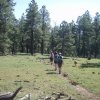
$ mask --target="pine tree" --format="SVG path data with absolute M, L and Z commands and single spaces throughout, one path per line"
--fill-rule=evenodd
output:
M 35 44 L 35 39 L 34 35 L 36 32 L 40 21 L 40 17 L 38 9 L 38 6 L 36 2 L 34 1 L 36 0 L 32 0 L 30 4 L 29 3 L 29 8 L 25 11 L 27 11 L 26 20 L 26 24 L 27 28 L 26 26 L 27 30 L 27 33 L 30 35 L 28 35 L 30 38 L 30 51 L 32 55 L 33 55 L 35 47 L 35 46 L 34 42 Z
M 50 23 L 49 13 L 46 8 L 46 6 L 42 6 L 41 10 L 40 8 L 41 21 L 41 28 L 42 32 L 41 41 L 41 54 L 43 54 L 45 49 L 46 43 L 46 39 L 45 41 L 47 33 L 49 33 Z
M 13 0 L 0 0 L 0 50 L 1 54 L 5 54 L 9 51 L 10 43 L 10 38 L 9 40 L 8 35 L 10 28 L 11 22 L 13 14 L 13 7 L 15 4 L 14 5 Z

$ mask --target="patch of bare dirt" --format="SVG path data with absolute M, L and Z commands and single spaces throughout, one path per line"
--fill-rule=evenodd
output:
M 76 85 L 76 90 L 82 94 L 87 96 L 91 99 L 88 100 L 97 100 L 97 97 L 92 93 L 91 93 L 86 89 L 78 85 Z
M 88 97 L 89 99 L 90 100 L 97 100 L 98 97 L 94 94 L 89 92 L 88 90 L 82 87 L 76 82 L 75 82 L 69 78 L 68 74 L 64 73 L 62 73 L 63 78 L 68 80 L 70 84 L 75 86 L 76 90 L 80 93 Z

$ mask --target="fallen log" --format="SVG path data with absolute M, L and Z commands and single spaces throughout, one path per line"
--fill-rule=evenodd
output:
M 21 87 L 17 88 L 19 89 L 15 89 L 17 90 L 13 93 L 8 93 L 0 95 L 0 100 L 13 100 L 16 96 L 18 92 L 23 88 Z

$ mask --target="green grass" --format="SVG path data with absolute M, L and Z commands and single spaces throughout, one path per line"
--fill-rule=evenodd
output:
M 53 92 L 57 93 L 58 92 L 63 92 L 71 96 L 77 100 L 89 100 L 88 97 L 87 97 L 76 91 L 75 87 L 70 84 L 69 83 L 69 82 L 56 72 L 52 69 L 54 69 L 54 66 L 52 66 L 48 63 L 49 59 L 41 60 L 38 58 L 44 57 L 44 58 L 48 56 L 43 56 L 39 54 L 37 54 L 33 56 L 28 55 L 24 55 L 8 56 L 0 56 L 0 93 L 8 92 L 9 91 L 13 91 L 20 86 L 23 86 L 23 88 L 16 98 L 21 97 L 29 93 L 33 94 L 32 95 L 32 100 L 39 100 L 39 98 L 41 98 L 52 95 Z M 62 70 L 63 72 L 68 73 L 69 77 L 73 80 L 79 83 L 79 84 L 87 89 L 97 95 L 100 95 L 100 74 L 97 73 L 100 73 L 100 68 L 98 67 L 94 68 L 89 67 L 87 68 L 73 67 L 73 62 L 72 58 L 69 58 L 64 60 L 64 64 Z M 86 59 L 78 58 L 77 57 L 78 66 L 79 66 L 83 63 L 87 63 Z M 90 60 L 89 63 L 91 62 L 93 63 L 97 63 L 100 61 L 97 59 L 92 59 L 94 60 Z M 61 99 L 64 100 L 66 99 Z
M 62 66 L 64 66 L 63 70 L 70 75 L 69 76 L 69 77 L 83 87 L 85 87 L 88 91 L 92 92 L 97 95 L 99 96 L 100 94 L 100 59 L 93 59 L 89 60 L 82 58 L 77 58 L 74 60 L 72 58 L 68 58 L 70 59 L 63 61 L 66 63 Z M 76 67 L 74 65 L 74 61 L 77 61 L 77 63 L 78 63 Z M 80 66 L 84 64 L 84 65 L 86 66 L 82 67 Z M 91 64 L 93 65 L 91 68 Z

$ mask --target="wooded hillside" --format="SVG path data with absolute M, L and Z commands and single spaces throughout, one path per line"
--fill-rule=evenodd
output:
M 62 52 L 63 55 L 68 56 L 90 57 L 100 57 L 100 16 L 99 12 L 96 12 L 96 15 L 92 18 L 88 10 L 82 15 L 78 16 L 77 21 L 77 22 L 71 21 L 73 22 L 68 23 L 67 21 L 61 21 L 63 22 L 59 25 L 55 25 L 53 28 L 50 24 L 50 21 L 49 12 L 44 5 L 40 8 L 42 9 L 38 9 L 38 4 L 33 0 L 31 2 L 26 10 L 26 15 L 23 14 L 21 18 L 19 20 L 15 18 L 13 6 L 14 8 L 15 4 L 13 1 L 14 0 L 0 0 L 0 53 L 1 55 L 12 54 L 16 54 L 17 52 L 26 53 L 31 53 L 32 55 L 37 52 L 40 53 L 45 54 L 43 53 L 48 53 L 52 50 L 57 50 L 58 52 Z

